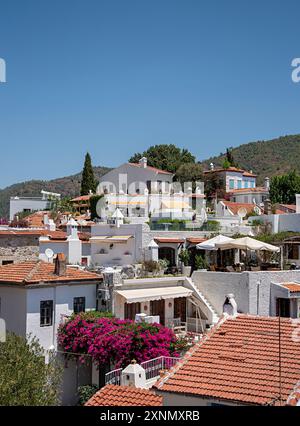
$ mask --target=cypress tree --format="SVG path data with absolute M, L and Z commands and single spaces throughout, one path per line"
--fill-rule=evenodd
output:
M 93 193 L 95 193 L 97 184 L 94 177 L 94 173 L 92 165 L 91 157 L 89 153 L 87 153 L 85 157 L 84 168 L 83 167 L 81 186 L 81 195 L 88 195 L 90 190 Z

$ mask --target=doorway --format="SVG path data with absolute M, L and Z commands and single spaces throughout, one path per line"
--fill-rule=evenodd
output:
M 159 315 L 160 319 L 160 324 L 164 325 L 165 323 L 165 300 L 163 299 L 159 300 L 154 300 L 150 302 L 150 315 L 156 316 Z
M 180 318 L 182 322 L 186 322 L 186 298 L 184 297 L 180 297 L 182 298 L 175 298 L 174 301 L 174 318 Z

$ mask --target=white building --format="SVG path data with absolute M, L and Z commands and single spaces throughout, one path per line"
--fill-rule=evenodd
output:
M 147 164 L 147 160 L 144 156 L 138 163 L 126 163 L 112 170 L 101 177 L 97 190 L 98 194 L 116 193 L 121 194 L 143 194 L 146 188 L 150 193 L 169 192 L 169 188 L 173 178 L 173 174 L 169 172 L 152 167 Z
M 60 199 L 60 194 L 43 191 L 41 191 L 42 197 L 22 197 L 14 196 L 16 197 L 11 197 L 10 202 L 10 221 L 12 221 L 17 213 L 28 213 L 36 211 L 47 210 L 51 209 L 51 203 L 55 200 Z
M 0 284 L 1 318 L 5 319 L 7 330 L 25 337 L 30 333 L 38 338 L 45 351 L 57 346 L 56 339 L 57 329 L 64 317 L 76 312 L 96 309 L 96 290 L 102 279 L 100 275 L 76 269 L 65 265 L 64 257 L 61 253 L 57 258 L 56 263 L 34 262 L 27 262 L 2 266 L 0 268 Z

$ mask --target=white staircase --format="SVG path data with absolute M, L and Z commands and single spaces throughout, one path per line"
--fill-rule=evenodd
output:
M 191 297 L 191 299 L 195 302 L 193 303 L 197 303 L 199 307 L 207 317 L 209 322 L 213 325 L 217 323 L 218 322 L 220 318 L 217 313 L 213 307 L 207 299 L 199 290 L 192 280 L 191 278 L 187 277 L 186 280 L 188 285 L 194 292 Z

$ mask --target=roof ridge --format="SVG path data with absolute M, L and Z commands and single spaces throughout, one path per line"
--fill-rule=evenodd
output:
M 39 260 L 38 261 L 29 272 L 24 279 L 23 282 L 29 282 L 30 280 L 33 276 L 38 270 L 42 262 L 43 261 Z
M 207 333 L 206 333 L 200 341 L 190 348 L 179 362 L 175 364 L 176 365 L 166 372 L 164 376 L 159 379 L 153 386 L 153 387 L 157 387 L 158 389 L 163 386 L 163 384 L 179 370 L 199 348 L 215 333 L 226 320 L 228 317 L 228 315 L 223 315 L 215 326 Z

